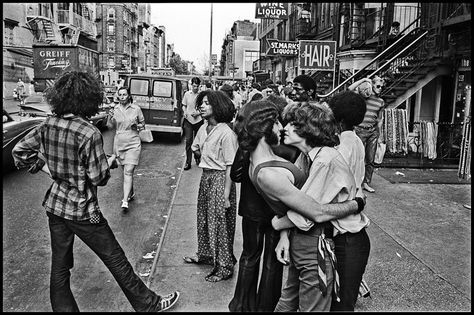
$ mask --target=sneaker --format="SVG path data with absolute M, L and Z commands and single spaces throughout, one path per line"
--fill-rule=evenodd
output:
M 189 170 L 191 167 L 191 163 L 187 163 L 186 165 L 185 163 L 184 170 Z
M 180 295 L 179 291 L 174 291 L 176 292 L 161 297 L 161 299 L 159 303 L 159 308 L 158 312 L 161 312 L 166 310 L 172 307 L 178 300 Z
M 366 183 L 363 184 L 363 189 L 371 193 L 373 193 L 376 191 Z
M 128 210 L 128 202 L 123 200 L 122 199 L 122 203 L 121 207 L 123 212 L 127 212 Z

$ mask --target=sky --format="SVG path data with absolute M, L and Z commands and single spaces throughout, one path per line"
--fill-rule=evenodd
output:
M 183 60 L 193 61 L 197 70 L 201 72 L 209 66 L 211 10 L 211 3 L 177 3 L 151 3 L 151 24 L 158 26 L 165 26 L 166 30 L 166 44 L 174 44 L 174 52 L 180 55 Z M 223 42 L 225 36 L 230 30 L 233 25 L 234 21 L 247 19 L 253 22 L 259 22 L 260 20 L 255 19 L 255 3 L 213 3 L 212 8 L 213 13 L 212 26 L 212 54 L 217 54 L 219 61 Z

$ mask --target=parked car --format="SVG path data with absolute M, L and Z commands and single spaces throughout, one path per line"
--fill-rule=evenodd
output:
M 18 117 L 14 118 L 3 109 L 3 148 L 2 152 L 3 156 L 3 171 L 10 171 L 14 169 L 14 163 L 12 155 L 12 150 L 15 145 L 27 134 L 45 120 L 45 117 Z
M 20 105 L 19 116 L 36 117 L 45 117 L 52 114 L 49 104 L 46 102 L 41 94 L 33 95 L 28 97 L 24 99 L 24 104 Z M 107 129 L 106 123 L 108 111 L 112 104 L 105 101 L 101 106 L 99 113 L 94 116 L 90 118 L 90 121 L 101 130 Z

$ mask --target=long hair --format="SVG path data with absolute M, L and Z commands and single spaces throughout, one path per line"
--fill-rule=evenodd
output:
M 273 103 L 267 100 L 259 100 L 257 101 L 253 101 L 245 105 L 238 114 L 234 126 L 234 130 L 237 134 L 239 145 L 243 151 L 251 151 L 255 150 L 261 138 L 265 137 L 268 144 L 270 145 L 274 145 L 278 143 L 278 136 L 273 131 L 273 127 L 279 116 L 279 112 L 277 106 Z
M 58 78 L 57 78 L 52 87 L 48 88 L 45 92 L 45 98 L 49 104 L 53 113 L 59 116 L 69 113 L 84 117 L 90 117 L 98 113 L 100 104 L 102 103 L 104 90 L 102 82 L 97 77 L 85 72 L 72 71 L 65 73 Z
M 235 112 L 235 108 L 234 104 L 230 98 L 222 91 L 204 90 L 197 95 L 196 102 L 196 109 L 198 109 L 201 105 L 205 96 L 207 96 L 208 101 L 212 109 L 215 120 L 219 123 L 227 123 L 231 122 L 234 117 Z
M 311 147 L 322 146 L 326 146 L 333 147 L 339 144 L 339 139 L 337 135 L 338 131 L 338 127 L 333 114 L 327 103 L 311 102 L 295 102 L 286 107 L 283 114 L 285 123 L 290 123 L 294 126 L 296 134 L 305 139 L 307 144 Z

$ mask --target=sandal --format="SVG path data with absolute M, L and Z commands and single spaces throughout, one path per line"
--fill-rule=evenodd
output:
M 232 277 L 232 274 L 226 275 L 228 276 L 218 275 L 212 273 L 205 277 L 205 280 L 211 282 L 217 282 L 229 279 Z
M 192 264 L 190 263 L 195 264 L 201 264 L 201 263 L 197 257 L 185 256 L 184 255 L 183 259 L 185 263 Z

